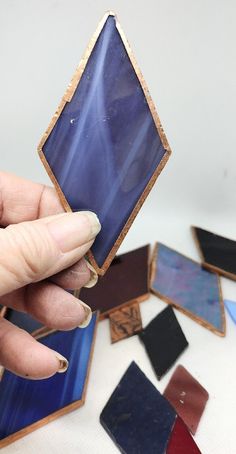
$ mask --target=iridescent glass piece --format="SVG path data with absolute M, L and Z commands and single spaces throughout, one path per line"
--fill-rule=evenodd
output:
M 224 308 L 219 278 L 216 274 L 205 269 L 199 264 L 176 251 L 158 242 L 152 265 L 152 281 L 151 288 L 154 293 L 168 303 L 180 310 L 203 326 L 220 335 L 225 335 L 225 319 Z

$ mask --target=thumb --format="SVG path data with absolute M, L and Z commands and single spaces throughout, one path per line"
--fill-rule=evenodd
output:
M 4 229 L 0 229 L 0 249 L 1 253 L 0 266 L 0 296 L 30 283 L 39 281 L 57 273 L 66 268 L 72 265 L 82 258 L 91 246 L 95 238 L 101 227 L 96 214 L 92 212 L 65 213 L 34 221 L 11 225 Z

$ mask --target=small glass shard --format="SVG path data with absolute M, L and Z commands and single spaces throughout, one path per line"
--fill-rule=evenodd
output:
M 227 310 L 235 324 L 236 324 L 236 302 L 229 300 L 224 300 L 224 303 Z

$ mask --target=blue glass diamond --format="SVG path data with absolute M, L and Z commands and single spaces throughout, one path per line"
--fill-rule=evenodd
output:
M 89 58 L 79 83 L 71 100 L 67 103 L 43 146 L 41 151 L 44 155 L 72 211 L 83 210 L 93 210 L 98 216 L 102 225 L 102 229 L 92 247 L 92 253 L 100 269 L 107 259 L 112 260 L 110 252 L 125 226 L 122 238 L 129 228 L 125 225 L 142 195 L 146 198 L 145 190 L 149 191 L 152 185 L 147 186 L 152 177 L 156 178 L 159 164 L 161 169 L 164 163 L 161 159 L 170 152 L 169 147 L 163 145 L 141 84 L 122 39 L 114 16 L 109 14 Z
M 6 370 L 0 383 L 0 448 L 2 439 L 3 440 L 8 436 L 52 414 L 58 410 L 74 402 L 82 400 L 89 365 L 89 361 L 94 337 L 97 316 L 95 312 L 90 323 L 85 329 L 78 328 L 72 331 L 64 332 L 56 332 L 40 339 L 41 343 L 59 352 L 69 360 L 69 367 L 66 373 L 62 374 L 57 374 L 50 378 L 43 380 L 29 380 L 17 376 Z
M 176 419 L 176 415 L 175 411 L 166 399 L 159 392 L 134 362 L 132 362 L 114 391 L 102 412 L 100 418 L 100 422 L 123 454 L 136 454 L 140 453 L 151 454 L 164 454 Z
M 154 267 L 155 271 L 152 283 L 152 289 L 158 296 L 181 310 L 186 314 L 214 332 L 221 335 L 225 335 L 225 325 L 224 308 L 221 293 L 219 279 L 215 273 L 207 271 L 199 264 L 168 247 L 158 242 L 157 249 L 157 254 L 154 258 L 155 263 Z

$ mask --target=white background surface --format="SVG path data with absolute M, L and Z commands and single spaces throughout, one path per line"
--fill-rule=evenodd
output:
M 236 133 L 235 123 L 236 81 L 235 41 L 236 37 L 236 4 L 234 0 L 178 0 L 113 1 L 47 0 L 0 0 L 0 54 L 1 60 L 0 83 L 0 146 L 1 168 L 35 180 L 48 183 L 48 179 L 36 153 L 37 144 L 59 102 L 98 21 L 107 9 L 115 10 L 130 42 L 151 92 L 173 152 L 170 160 L 121 247 L 122 252 L 158 239 L 191 257 L 197 259 L 197 252 L 191 237 L 189 226 L 195 224 L 236 239 L 236 161 L 235 157 Z M 171 377 L 173 369 L 158 383 L 141 344 L 136 337 L 110 346 L 108 321 L 103 321 L 99 325 L 86 402 L 84 407 L 49 424 L 3 450 L 4 454 L 33 453 L 78 454 L 115 454 L 117 450 L 99 423 L 99 415 L 108 398 L 133 358 L 161 392 Z M 223 340 L 178 312 L 175 312 L 190 344 L 178 363 L 182 364 L 209 390 L 210 398 L 195 438 L 203 454 L 236 454 L 235 410 L 236 406 L 236 327 L 226 313 L 227 335 Z M 141 305 L 144 326 L 166 305 L 153 297 Z M 236 300 L 236 283 L 222 279 L 224 297 Z

